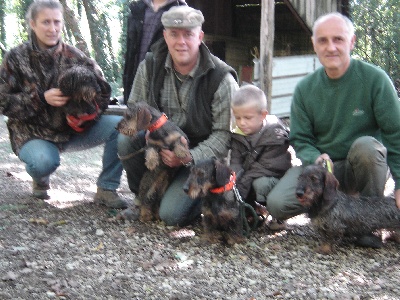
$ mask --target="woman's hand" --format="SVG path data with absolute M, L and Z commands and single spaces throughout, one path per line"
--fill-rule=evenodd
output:
M 63 106 L 67 103 L 70 98 L 71 97 L 65 96 L 63 95 L 60 89 L 56 88 L 51 88 L 44 93 L 44 97 L 47 103 L 52 106 L 59 107 Z

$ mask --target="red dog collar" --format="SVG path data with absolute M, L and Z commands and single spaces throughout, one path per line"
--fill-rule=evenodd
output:
M 67 115 L 66 117 L 68 125 L 74 130 L 77 132 L 83 132 L 85 129 L 85 127 L 80 127 L 82 126 L 84 122 L 94 120 L 98 115 L 100 111 L 98 104 L 94 100 L 94 102 L 96 106 L 96 110 L 94 113 L 90 114 L 84 114 L 80 115 L 77 117 L 71 115 Z
M 164 112 L 156 122 L 151 125 L 148 129 L 149 132 L 154 132 L 156 130 L 160 128 L 167 122 L 168 118 L 166 114 Z
M 235 184 L 236 180 L 236 176 L 235 172 L 232 172 L 230 176 L 230 181 L 224 186 L 211 189 L 210 190 L 211 193 L 217 194 L 222 193 L 226 191 L 232 190 Z

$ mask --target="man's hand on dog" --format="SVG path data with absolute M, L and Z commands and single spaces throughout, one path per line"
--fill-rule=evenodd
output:
M 189 150 L 188 151 L 188 155 L 187 157 L 182 159 L 177 157 L 174 152 L 167 149 L 161 149 L 160 153 L 163 163 L 172 168 L 181 166 L 188 163 L 192 160 Z M 186 139 L 182 136 L 181 138 L 181 142 L 186 145 L 187 149 L 188 149 L 188 143 Z
M 60 89 L 56 88 L 51 88 L 44 93 L 44 97 L 47 103 L 52 106 L 59 107 L 63 106 L 67 103 L 70 98 L 71 97 L 65 96 L 64 96 Z
M 324 153 L 317 157 L 316 161 L 315 159 L 315 164 L 320 165 L 322 165 L 323 161 L 330 161 L 332 164 L 333 166 L 333 164 L 328 154 Z

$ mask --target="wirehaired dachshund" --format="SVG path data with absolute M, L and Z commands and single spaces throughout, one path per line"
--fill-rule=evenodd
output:
M 188 141 L 186 134 L 176 125 L 171 121 L 169 121 L 166 115 L 144 102 L 140 102 L 128 106 L 123 118 L 117 126 L 117 130 L 123 134 L 135 138 L 138 131 L 147 130 L 148 134 L 146 138 L 147 142 L 145 149 L 145 164 L 148 170 L 144 174 L 141 180 L 137 197 L 140 203 L 140 221 L 145 222 L 160 218 L 158 213 L 160 202 L 166 190 L 172 181 L 176 173 L 179 168 L 172 168 L 164 164 L 159 153 L 163 149 L 168 149 L 174 152 L 177 157 L 184 158 L 190 155 L 189 149 L 187 144 L 183 143 L 182 137 Z
M 65 111 L 68 124 L 71 128 L 78 132 L 82 132 L 98 118 L 101 112 L 96 99 L 101 93 L 101 89 L 94 72 L 87 67 L 78 65 L 74 65 L 59 76 L 58 82 L 58 86 L 64 96 L 70 96 L 69 100 L 63 108 Z
M 151 106 L 144 102 L 139 102 L 132 105 L 128 105 L 124 117 L 117 126 L 118 131 L 123 134 L 134 138 L 138 131 L 144 130 L 148 130 L 147 145 L 145 154 L 146 162 L 146 166 L 149 170 L 153 170 L 162 162 L 159 153 L 160 149 L 168 149 L 174 152 L 178 158 L 185 158 L 188 154 L 188 149 L 181 139 L 183 137 L 188 141 L 186 134 L 176 125 L 172 122 L 168 120 L 167 116 Z
M 244 242 L 242 218 L 240 210 L 240 203 L 236 198 L 233 190 L 235 182 L 235 174 L 224 161 L 214 158 L 199 161 L 192 167 L 188 178 L 183 187 L 184 191 L 193 199 L 201 198 L 202 204 L 202 213 L 203 215 L 202 222 L 204 230 L 204 238 L 211 243 L 215 243 L 221 241 L 231 245 Z
M 322 242 L 317 251 L 323 254 L 329 254 L 333 252 L 335 246 L 339 244 L 344 236 L 354 237 L 358 237 L 370 234 L 378 229 L 396 230 L 400 229 L 400 210 L 396 205 L 394 198 L 390 197 L 375 197 L 353 196 L 348 195 L 338 190 L 339 183 L 335 176 L 325 168 L 319 165 L 311 165 L 305 167 L 298 180 L 296 191 L 297 198 L 301 204 L 308 209 L 308 214 L 314 227 L 320 235 Z

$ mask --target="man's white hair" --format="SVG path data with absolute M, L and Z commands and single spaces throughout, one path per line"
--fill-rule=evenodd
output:
M 313 37 L 314 37 L 317 27 L 323 22 L 330 18 L 335 17 L 342 19 L 345 23 L 347 27 L 349 36 L 351 38 L 354 34 L 354 26 L 352 22 L 349 18 L 342 14 L 338 12 L 333 12 L 321 16 L 317 18 L 318 19 L 314 22 L 313 29 Z

